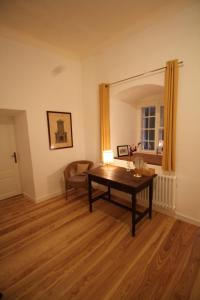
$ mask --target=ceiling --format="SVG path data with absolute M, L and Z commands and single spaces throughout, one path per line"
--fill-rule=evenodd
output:
M 163 11 L 167 13 L 173 5 L 173 12 L 185 3 L 191 1 L 189 0 L 119 0 L 0 0 L 0 23 L 1 27 L 15 30 L 15 33 L 41 41 L 80 57 L 87 56 L 94 52 L 104 48 L 108 44 L 120 39 L 131 32 L 137 31 L 149 25 L 152 19 Z

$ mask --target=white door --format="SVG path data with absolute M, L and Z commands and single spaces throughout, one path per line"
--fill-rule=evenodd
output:
M 6 117 L 0 116 L 0 200 L 3 199 L 20 194 L 21 192 L 21 188 L 18 165 L 15 138 L 14 123 L 12 117 Z

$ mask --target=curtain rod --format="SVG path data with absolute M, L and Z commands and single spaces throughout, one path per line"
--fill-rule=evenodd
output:
M 152 71 L 149 71 L 136 75 L 120 80 L 107 84 L 109 86 L 122 82 L 135 78 L 151 73 L 165 69 L 166 69 L 166 65 L 165 67 L 163 67 L 151 70 Z M 183 61 L 179 61 L 178 64 L 181 65 L 183 64 Z

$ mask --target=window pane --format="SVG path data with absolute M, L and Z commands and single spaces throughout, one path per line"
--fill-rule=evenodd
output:
M 148 108 L 144 108 L 144 116 L 149 116 L 149 108 L 147 107 Z
M 142 139 L 143 140 L 148 140 L 148 130 L 143 130 Z
M 144 118 L 143 121 L 142 127 L 144 128 L 148 128 L 149 126 L 148 125 L 149 121 L 148 123 L 148 118 Z
M 144 142 L 143 144 L 143 148 L 146 150 L 148 150 L 148 142 Z
M 154 144 L 156 143 L 153 142 L 149 142 L 149 150 L 154 150 Z
M 155 117 L 150 117 L 149 120 L 149 128 L 155 128 Z
M 155 150 L 155 135 L 156 135 L 155 131 L 156 123 L 156 107 L 152 106 L 148 107 L 143 107 L 141 111 L 141 118 L 142 116 L 141 123 L 142 128 L 141 133 L 141 137 L 142 145 L 144 150 Z
M 154 141 L 155 137 L 155 130 L 149 130 L 149 140 Z
M 143 124 L 144 122 L 144 128 L 148 128 L 149 126 L 149 118 L 145 118 Z
M 149 131 L 147 130 L 145 130 L 145 138 L 143 139 L 148 140 L 149 138 Z
M 149 110 L 150 114 L 149 112 L 150 116 L 155 116 L 155 109 L 156 111 L 155 107 L 150 107 Z
M 164 106 L 161 106 L 160 109 L 160 127 L 164 127 Z

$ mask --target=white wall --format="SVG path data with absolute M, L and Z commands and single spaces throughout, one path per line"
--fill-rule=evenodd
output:
M 81 67 L 80 62 L 75 60 L 66 58 L 53 53 L 49 50 L 45 50 L 23 44 L 6 38 L 0 37 L 0 58 L 1 62 L 0 75 L 0 108 L 25 110 L 27 114 L 28 131 L 30 143 L 30 152 L 32 157 L 33 175 L 35 187 L 35 200 L 39 201 L 61 193 L 64 189 L 63 174 L 63 170 L 67 163 L 80 158 L 85 158 L 82 101 L 82 88 Z M 46 110 L 68 112 L 72 113 L 73 140 L 74 144 L 73 148 L 54 150 L 49 150 Z
M 200 74 L 200 61 L 199 57 L 200 49 L 200 5 L 199 1 L 188 1 L 188 6 L 173 13 L 173 9 L 170 13 L 161 12 L 158 19 L 154 18 L 147 28 L 136 35 L 131 35 L 123 41 L 107 49 L 95 56 L 87 59 L 83 62 L 83 77 L 85 112 L 86 119 L 85 123 L 87 136 L 86 137 L 86 153 L 90 154 L 92 159 L 99 160 L 99 118 L 98 85 L 101 82 L 111 82 L 145 72 L 165 65 L 166 61 L 176 58 L 183 60 L 184 64 L 179 71 L 179 88 L 178 103 L 177 126 L 177 169 L 176 173 L 178 178 L 176 212 L 179 216 L 183 216 L 194 221 L 200 221 L 200 204 L 199 200 L 200 190 L 200 164 L 199 160 L 200 146 L 200 126 L 198 126 L 200 113 L 200 86 L 199 82 Z M 157 80 L 153 81 L 154 75 L 145 78 L 147 84 L 164 84 Z M 137 84 L 143 84 L 143 79 L 137 79 Z M 90 106 L 90 110 L 86 109 Z
M 114 157 L 118 156 L 117 153 L 117 146 L 120 145 L 131 145 L 136 143 L 136 109 L 132 106 L 129 104 L 122 101 L 111 98 L 110 101 L 110 127 L 111 143 L 111 147 L 114 151 Z

